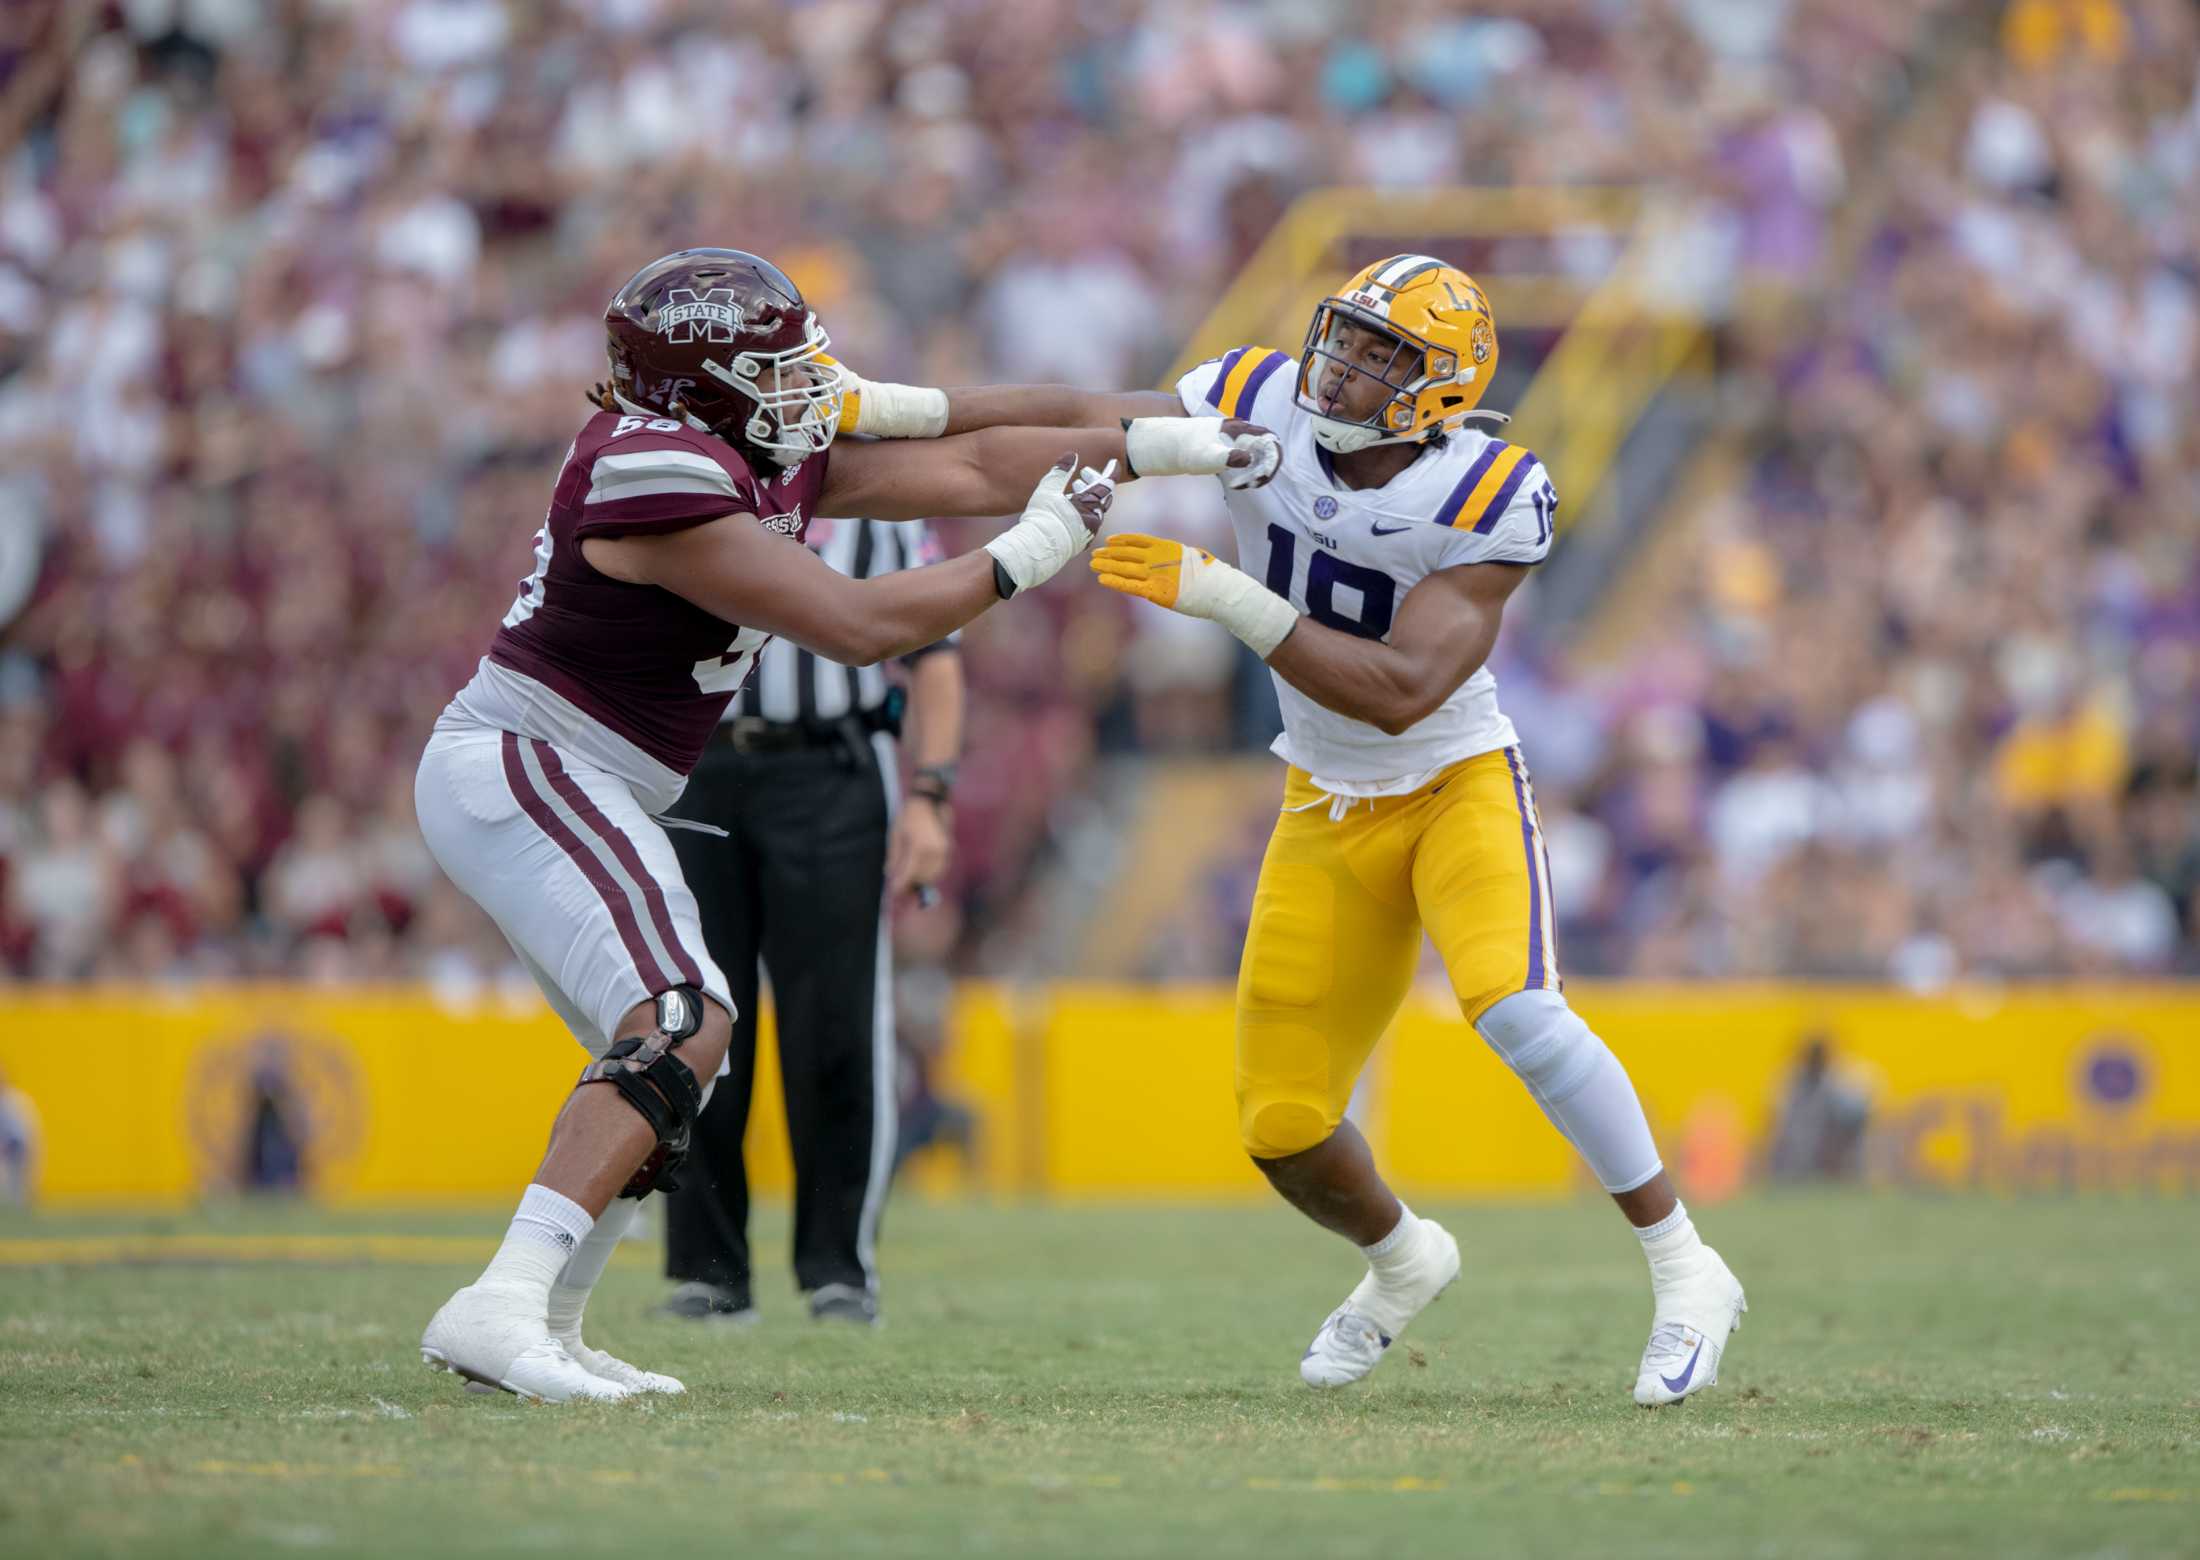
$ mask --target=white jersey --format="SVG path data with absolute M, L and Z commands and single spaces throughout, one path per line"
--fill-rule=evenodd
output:
M 1319 624 L 1358 636 L 1387 640 L 1398 604 L 1413 586 L 1437 570 L 1480 562 L 1538 564 L 1549 553 L 1557 500 L 1546 470 L 1531 452 L 1469 427 L 1453 433 L 1381 488 L 1356 491 L 1336 480 L 1329 455 L 1313 439 L 1311 418 L 1296 402 L 1297 364 L 1283 353 L 1245 346 L 1194 368 L 1178 382 L 1177 392 L 1188 413 L 1246 418 L 1277 433 L 1283 458 L 1275 479 L 1264 488 L 1227 492 L 1240 566 Z M 1365 796 L 1410 790 L 1453 762 L 1516 744 L 1516 731 L 1497 703 L 1495 678 L 1486 666 L 1475 671 L 1436 711 L 1398 736 L 1327 709 L 1276 677 L 1285 728 L 1273 750 L 1331 793 Z

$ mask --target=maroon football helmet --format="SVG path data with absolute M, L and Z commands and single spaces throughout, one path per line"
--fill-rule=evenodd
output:
M 825 351 L 830 342 L 789 277 L 765 259 L 739 249 L 697 248 L 671 253 L 642 268 L 618 290 L 605 313 L 613 391 L 624 401 L 658 415 L 680 415 L 725 440 L 790 466 L 827 448 L 838 428 L 845 373 Z

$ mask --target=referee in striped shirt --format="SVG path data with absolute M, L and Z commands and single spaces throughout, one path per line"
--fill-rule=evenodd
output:
M 743 1143 L 753 1087 L 760 959 L 771 980 L 795 1177 L 793 1269 L 815 1319 L 877 1322 L 875 1237 L 894 1161 L 897 1095 L 888 905 L 906 891 L 926 897 L 949 861 L 948 809 L 961 738 L 963 686 L 957 635 L 904 659 L 914 779 L 900 795 L 898 742 L 905 698 L 880 667 L 846 668 L 777 638 L 707 746 L 676 815 L 726 832 L 670 831 L 713 958 L 728 977 L 737 1012 L 727 1069 L 694 1129 L 691 1156 L 666 1204 L 667 1275 L 679 1284 L 663 1309 L 680 1317 L 754 1320 Z M 827 564 L 860 580 L 935 561 L 942 555 L 924 525 L 818 518 L 806 538 Z

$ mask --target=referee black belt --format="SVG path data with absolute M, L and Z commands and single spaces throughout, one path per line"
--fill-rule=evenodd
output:
M 740 754 L 764 754 L 826 749 L 847 750 L 851 744 L 861 749 L 873 733 L 882 732 L 898 736 L 901 723 L 891 700 L 887 706 L 826 721 L 802 722 L 779 722 L 752 715 L 739 715 L 722 721 L 712 734 L 713 744 L 724 744 Z

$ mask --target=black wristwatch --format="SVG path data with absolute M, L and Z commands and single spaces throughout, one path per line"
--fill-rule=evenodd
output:
M 910 788 L 910 795 L 944 806 L 950 803 L 957 776 L 957 765 L 951 762 L 917 768 L 914 772 Z

